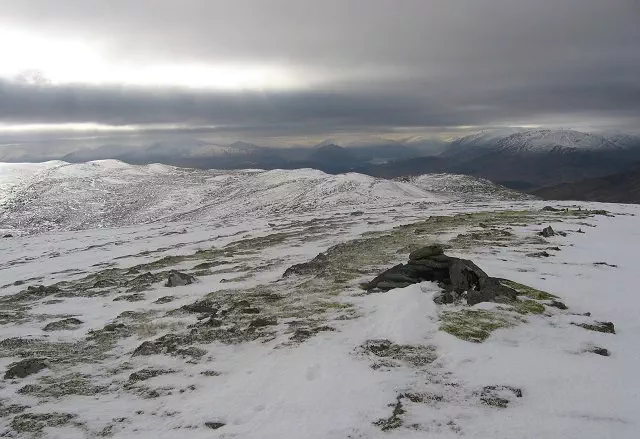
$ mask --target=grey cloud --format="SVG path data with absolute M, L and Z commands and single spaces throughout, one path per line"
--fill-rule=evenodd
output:
M 0 25 L 37 29 L 48 34 L 102 43 L 113 58 L 142 64 L 155 62 L 264 63 L 289 66 L 304 75 L 325 79 L 313 89 L 262 93 L 199 91 L 87 86 L 37 87 L 0 81 L 0 122 L 96 122 L 116 125 L 161 123 L 189 125 L 220 125 L 220 129 L 274 134 L 371 130 L 399 127 L 447 127 L 461 125 L 491 125 L 516 120 L 526 124 L 561 116 L 629 120 L 640 115 L 640 3 L 636 0 L 345 0 L 306 1 L 294 0 L 183 0 L 128 1 L 77 0 L 0 0 Z

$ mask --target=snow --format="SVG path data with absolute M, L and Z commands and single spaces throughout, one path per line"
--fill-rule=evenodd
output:
M 590 151 L 615 150 L 620 147 L 603 137 L 592 134 L 569 130 L 553 130 L 541 129 L 539 130 L 529 130 L 506 137 L 498 141 L 496 145 L 499 150 L 518 153 L 535 153 L 567 150 Z
M 429 217 L 490 210 L 539 210 L 543 203 L 532 200 L 502 201 L 482 193 L 482 183 L 445 175 L 419 177 L 409 182 L 385 181 L 355 174 L 331 176 L 313 170 L 212 172 L 183 170 L 162 165 L 135 167 L 112 161 L 103 161 L 82 165 L 57 164 L 0 166 L 0 173 L 13 188 L 9 198 L 26 200 L 29 217 L 44 221 L 58 202 L 72 211 L 62 224 L 83 230 L 65 230 L 64 226 L 0 241 L 0 296 L 14 294 L 31 284 L 72 281 L 112 263 L 121 268 L 152 261 L 168 255 L 188 255 L 202 248 L 224 248 L 228 244 L 281 232 L 294 236 L 264 249 L 221 259 L 217 269 L 235 267 L 240 271 L 200 277 L 198 283 L 171 289 L 157 284 L 138 302 L 114 301 L 112 296 L 72 296 L 57 304 L 40 300 L 28 311 L 39 318 L 1 325 L 2 337 L 44 338 L 50 341 L 74 341 L 114 320 L 123 312 L 157 310 L 152 322 L 166 328 L 157 335 L 138 334 L 120 340 L 107 357 L 95 363 L 62 366 L 19 380 L 0 383 L 0 404 L 28 404 L 28 413 L 74 413 L 81 427 L 71 424 L 43 429 L 43 438 L 96 438 L 109 425 L 114 438 L 258 438 L 262 439 L 327 438 L 525 438 L 558 437 L 570 439 L 637 438 L 640 397 L 640 332 L 636 256 L 640 243 L 640 206 L 583 204 L 582 208 L 607 209 L 616 217 L 594 216 L 587 219 L 538 220 L 570 234 L 550 237 L 548 245 L 562 248 L 550 258 L 529 258 L 532 244 L 454 248 L 446 253 L 471 259 L 491 275 L 508 278 L 558 295 L 571 312 L 549 311 L 549 315 L 526 315 L 523 324 L 495 331 L 484 343 L 469 343 L 439 330 L 443 308 L 431 300 L 440 288 L 430 281 L 385 293 L 364 295 L 350 284 L 336 295 L 290 291 L 280 277 L 287 266 L 309 260 L 333 245 Z M 318 302 L 338 303 L 354 311 L 312 317 L 336 330 L 319 333 L 301 343 L 291 344 L 289 328 L 296 318 L 280 318 L 272 337 L 228 345 L 217 341 L 196 346 L 207 351 L 202 360 L 190 361 L 171 355 L 130 356 L 141 342 L 198 322 L 196 315 L 176 316 L 167 313 L 211 293 L 237 287 L 239 296 L 265 284 L 277 286 L 288 301 L 309 307 Z M 82 373 L 109 390 L 92 396 L 71 395 L 43 399 L 17 391 L 47 376 L 62 376 L 70 372 Z M 380 359 L 360 349 L 366 341 L 383 339 L 399 345 L 431 347 L 437 359 L 424 366 L 371 367 Z M 172 369 L 174 373 L 153 377 L 142 384 L 154 389 L 173 389 L 151 399 L 123 388 L 131 372 L 150 367 Z M 511 386 L 522 390 L 523 398 L 514 398 L 505 409 L 482 405 L 478 394 L 486 386 Z M 403 427 L 383 432 L 375 422 L 390 417 L 399 396 L 410 392 L 439 396 L 429 403 L 415 403 L 403 398 Z M 77 316 L 86 323 L 76 330 L 46 333 L 41 328 L 60 314 Z M 591 312 L 595 320 L 615 322 L 616 335 L 583 330 L 571 323 L 591 321 L 577 314 Z M 542 226 L 535 220 L 509 229 L 520 238 L 532 237 Z M 131 214 L 112 220 L 114 206 L 132 196 Z M 479 187 L 477 203 L 461 197 L 464 186 Z M 589 345 L 610 349 L 610 358 L 583 352 Z M 445 244 L 465 228 L 440 232 L 436 238 Z M 0 418 L 0 436 L 9 431 L 12 414 Z M 165 295 L 176 295 L 176 301 L 159 306 L 152 302 Z M 246 280 L 229 283 L 222 279 L 254 273 Z M 0 357 L 1 371 L 18 358 Z M 206 421 L 226 424 L 216 431 L 204 426 Z M 492 310 L 498 305 L 483 303 L 474 308 Z M 102 213 L 94 217 L 85 210 L 99 207 Z M 201 371 L 217 371 L 220 376 L 203 376 Z M 12 214 L 24 212 L 8 202 Z M 46 193 L 28 192 L 31 184 Z M 42 276 L 23 285 L 13 282 Z M 397 260 L 407 259 L 400 248 Z M 601 261 L 618 267 L 593 264 Z M 76 197 L 74 206 L 66 197 Z

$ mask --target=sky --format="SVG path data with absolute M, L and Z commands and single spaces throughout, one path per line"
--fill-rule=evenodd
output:
M 368 137 L 451 136 L 487 128 L 510 126 L 639 131 L 640 111 L 640 2 L 634 0 L 209 0 L 0 0 L 0 138 L 34 135 L 47 139 L 114 133 L 194 133 L 268 144 L 312 142 L 327 137 Z

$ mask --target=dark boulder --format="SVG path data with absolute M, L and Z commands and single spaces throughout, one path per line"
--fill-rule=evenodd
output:
M 538 234 L 544 237 L 550 237 L 555 235 L 556 234 L 555 232 L 551 226 L 549 226 L 545 228 Z
M 174 270 L 169 273 L 165 286 L 170 287 L 184 286 L 191 284 L 197 280 L 193 276 Z

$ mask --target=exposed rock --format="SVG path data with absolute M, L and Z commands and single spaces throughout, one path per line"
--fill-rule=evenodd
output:
M 599 355 L 608 357 L 609 355 L 610 357 L 610 352 L 605 348 L 595 346 L 586 350 L 589 352 Z
M 193 276 L 175 270 L 169 271 L 168 279 L 165 285 L 167 287 L 174 287 L 183 286 L 191 284 L 197 280 Z
M 204 299 L 193 303 L 185 305 L 181 307 L 181 309 L 188 312 L 195 313 L 210 314 L 215 315 L 219 312 L 219 308 L 212 300 Z
M 373 424 L 377 426 L 383 431 L 387 431 L 395 429 L 401 427 L 403 423 L 402 417 L 406 412 L 403 407 L 402 403 L 403 395 L 399 395 L 395 404 L 390 404 L 393 408 L 393 412 L 389 418 L 380 419 Z
M 65 413 L 55 413 L 24 413 L 14 417 L 11 423 L 11 428 L 19 433 L 40 433 L 45 427 L 58 427 L 68 424 L 76 415 Z
M 435 349 L 429 346 L 417 345 L 399 345 L 385 339 L 367 340 L 360 348 L 362 351 L 373 354 L 377 357 L 388 360 L 380 364 L 373 365 L 374 369 L 383 366 L 387 366 L 392 367 L 397 365 L 390 360 L 394 360 L 407 363 L 415 367 L 425 366 L 436 360 Z
M 113 299 L 113 301 L 124 301 L 133 302 L 145 300 L 145 298 L 144 294 L 140 293 L 135 293 L 131 294 L 121 295 Z
M 472 262 L 468 260 L 456 259 L 451 264 L 449 268 L 449 275 L 451 287 L 456 293 L 470 292 L 481 289 L 488 279 L 488 275 L 476 265 Z
M 545 251 L 540 251 L 542 252 L 537 252 L 525 254 L 527 255 L 525 256 L 538 258 L 545 257 L 549 257 L 552 255 Z
M 48 364 L 46 363 L 46 359 L 38 358 L 34 358 L 32 359 L 25 359 L 11 365 L 7 370 L 4 376 L 4 379 L 24 378 L 30 375 L 35 374 L 46 368 L 48 368 Z
M 149 341 L 145 341 L 133 351 L 133 356 L 142 356 L 153 355 L 162 353 L 162 348 L 154 343 Z
M 613 268 L 617 268 L 618 266 L 614 264 L 610 264 L 605 262 L 596 262 L 592 264 L 595 266 L 605 266 Z
M 598 321 L 593 324 L 583 323 L 579 324 L 577 323 L 573 323 L 574 325 L 579 326 L 585 329 L 598 332 L 604 333 L 615 334 L 615 328 L 613 322 L 600 322 Z
M 471 261 L 447 256 L 443 254 L 440 246 L 433 245 L 411 252 L 408 264 L 399 264 L 385 271 L 363 286 L 367 290 L 377 289 L 386 290 L 404 287 L 424 281 L 437 281 L 444 288 L 443 292 L 435 297 L 434 301 L 439 304 L 452 303 L 466 295 L 467 303 L 471 305 L 482 302 L 490 301 L 506 302 L 517 298 L 517 291 L 502 284 L 500 279 L 491 278 L 481 269 Z
M 495 407 L 506 408 L 509 403 L 512 396 L 520 399 L 523 395 L 521 389 L 508 386 L 485 386 L 480 394 L 480 399 L 483 404 Z
M 273 317 L 267 317 L 265 318 L 259 318 L 255 319 L 250 323 L 249 328 L 252 329 L 269 326 L 274 326 L 278 324 L 277 318 Z
M 545 228 L 538 234 L 544 237 L 548 237 L 555 236 L 556 233 L 555 232 L 551 226 L 549 226 Z
M 329 258 L 323 253 L 319 253 L 315 258 L 308 262 L 294 265 L 286 269 L 283 275 L 284 278 L 294 275 L 315 275 L 320 273 L 326 269 L 329 263 Z
M 177 298 L 174 296 L 164 296 L 157 299 L 157 300 L 152 303 L 156 304 L 164 304 L 172 302 Z
M 141 381 L 145 381 L 151 378 L 162 375 L 167 374 L 173 373 L 176 371 L 167 369 L 167 370 L 163 369 L 145 368 L 133 373 L 129 377 L 128 384 L 132 384 Z
M 438 245 L 431 245 L 429 246 L 423 247 L 414 251 L 409 254 L 409 260 L 429 259 L 434 256 L 443 255 L 444 251 L 442 247 Z
M 328 326 L 320 326 L 312 328 L 300 328 L 295 330 L 293 335 L 291 336 L 290 340 L 296 342 L 302 342 L 312 337 L 320 332 L 324 332 L 327 331 L 331 332 L 335 331 L 335 328 Z
M 216 430 L 225 426 L 227 424 L 220 422 L 205 422 L 205 426 L 211 429 Z
M 12 234 L 8 233 L 9 234 L 5 234 L 4 233 L 3 238 L 12 238 L 13 236 Z
M 556 300 L 552 300 L 552 302 L 548 305 L 562 310 L 567 310 L 568 308 L 564 303 Z
M 562 211 L 562 209 L 558 209 L 551 206 L 546 206 L 542 208 L 542 211 L 557 212 Z
M 76 318 L 68 318 L 47 324 L 43 329 L 45 331 L 49 331 L 68 330 L 75 329 L 83 323 L 82 321 Z

